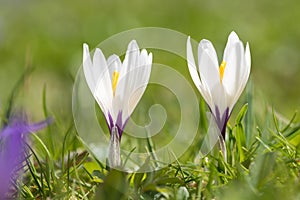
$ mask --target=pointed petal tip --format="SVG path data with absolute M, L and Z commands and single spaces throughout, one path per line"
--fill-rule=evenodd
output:
M 188 36 L 186 46 L 187 44 L 186 48 L 187 46 L 187 49 L 191 48 L 191 38 L 192 37 Z
M 136 43 L 137 45 L 137 41 L 134 39 L 129 42 L 131 43 Z
M 188 36 L 186 46 L 187 55 L 187 59 L 188 61 L 190 57 L 193 56 L 191 43 L 190 38 L 190 36 Z
M 235 31 L 231 31 L 229 35 L 229 36 L 232 35 L 230 36 L 234 36 L 238 37 L 237 33 Z
M 83 43 L 83 48 L 84 50 L 88 50 L 89 52 L 89 47 L 87 43 Z
M 90 56 L 89 47 L 85 42 L 83 45 L 83 67 L 85 71 L 85 68 L 88 68 L 92 66 L 92 62 Z
M 251 56 L 249 43 L 248 42 L 246 43 L 245 56 L 246 63 L 250 68 L 251 66 Z
M 148 54 L 147 50 L 146 49 L 142 49 L 140 53 L 143 57 L 143 55 L 147 56 Z
M 235 41 L 239 41 L 240 40 L 238 36 L 235 31 L 233 31 L 229 34 L 228 39 L 228 40 Z
M 249 56 L 250 56 L 250 46 L 248 42 L 246 44 L 245 52 L 246 56 Z M 249 55 L 248 55 L 248 54 L 249 54 Z
M 139 47 L 136 40 L 133 39 L 133 41 L 132 39 L 128 45 L 128 50 L 134 50 L 139 49 Z
M 107 65 L 110 66 L 114 63 L 117 65 L 117 68 L 118 70 L 121 65 L 122 64 L 120 59 L 118 55 L 114 54 L 112 54 L 112 55 L 108 57 L 107 61 Z
M 94 57 L 97 56 L 99 56 L 104 57 L 105 60 L 105 57 L 102 51 L 100 48 L 96 48 L 94 53 Z
M 84 62 L 88 57 L 90 57 L 89 51 L 89 47 L 85 42 L 83 45 L 83 58 Z
M 249 49 L 250 50 L 249 42 L 246 42 L 246 49 Z
M 151 64 L 152 62 L 152 53 L 150 52 L 149 51 L 149 55 L 146 49 L 142 49 L 140 55 L 140 59 L 144 60 L 147 64 Z
M 151 51 L 148 56 L 148 63 L 151 64 L 152 64 L 153 56 Z
M 202 43 L 211 42 L 207 39 L 204 39 L 200 40 L 199 44 Z
M 194 58 L 192 47 L 190 39 L 190 36 L 188 36 L 187 41 L 186 48 L 187 54 L 187 58 L 186 58 L 188 62 L 188 64 L 193 65 L 193 67 L 195 67 L 195 63 Z
M 212 45 L 212 44 L 209 40 L 205 39 L 202 39 L 199 44 L 199 47 L 206 49 L 207 47 Z

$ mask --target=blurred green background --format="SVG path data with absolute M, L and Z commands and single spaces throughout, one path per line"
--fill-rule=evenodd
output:
M 70 116 L 71 110 L 72 79 L 80 66 L 82 58 L 82 43 L 87 42 L 92 50 L 100 42 L 113 35 L 126 30 L 134 28 L 152 26 L 173 29 L 186 34 L 199 41 L 204 38 L 211 40 L 220 55 L 223 51 L 228 34 L 234 29 L 243 41 L 249 41 L 252 55 L 252 65 L 251 78 L 254 87 L 256 100 L 267 102 L 277 110 L 288 115 L 300 108 L 300 95 L 299 91 L 300 81 L 300 29 L 299 25 L 300 15 L 300 3 L 296 0 L 277 1 L 271 0 L 235 1 L 205 0 L 192 0 L 180 1 L 168 0 L 160 1 L 156 0 L 100 1 L 94 0 L 74 1 L 1 0 L 0 7 L 0 108 L 4 107 L 14 85 L 26 68 L 34 67 L 36 69 L 26 83 L 21 97 L 19 101 L 38 116 L 42 115 L 42 94 L 43 88 L 46 84 L 48 105 L 55 113 L 66 117 Z M 190 80 L 189 75 L 185 74 Z M 183 61 L 180 65 L 184 65 Z

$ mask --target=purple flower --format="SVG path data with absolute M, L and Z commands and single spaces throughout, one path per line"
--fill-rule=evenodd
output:
M 9 190 L 11 186 L 11 180 L 16 179 L 21 168 L 22 168 L 22 164 L 25 158 L 25 146 L 27 137 L 29 133 L 38 131 L 46 126 L 52 122 L 52 119 L 48 119 L 34 124 L 29 124 L 24 116 L 15 116 L 10 119 L 8 124 L 3 127 L 0 133 L 0 200 L 6 197 Z

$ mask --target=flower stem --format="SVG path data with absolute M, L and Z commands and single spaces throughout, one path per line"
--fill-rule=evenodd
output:
M 225 162 L 227 162 L 227 153 L 225 141 L 223 137 L 221 135 L 219 141 L 220 150 L 221 150 L 224 157 Z
M 114 168 L 121 165 L 120 152 L 120 141 L 119 136 L 118 129 L 115 125 L 112 129 L 111 135 L 110 137 L 110 141 L 108 153 L 108 158 L 109 166 L 112 168 Z

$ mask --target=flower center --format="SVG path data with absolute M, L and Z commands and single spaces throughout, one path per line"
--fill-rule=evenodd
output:
M 220 80 L 221 84 L 222 83 L 224 72 L 226 66 L 226 62 L 223 60 L 219 68 Z
M 112 84 L 113 96 L 115 96 L 115 92 L 117 85 L 119 76 L 119 72 L 115 71 L 114 71 L 112 75 Z

